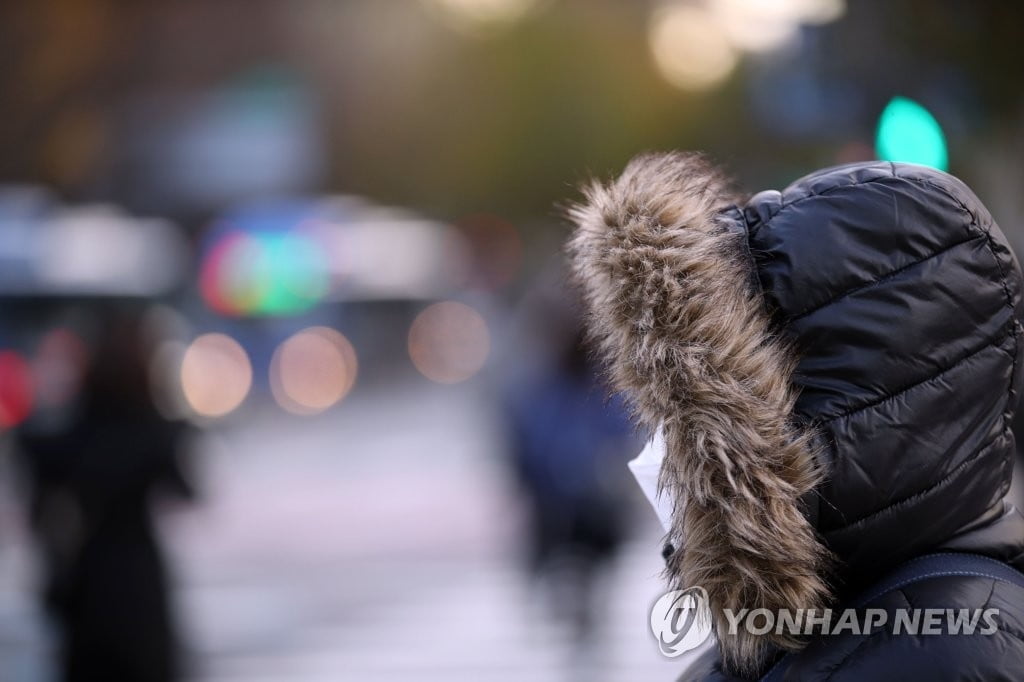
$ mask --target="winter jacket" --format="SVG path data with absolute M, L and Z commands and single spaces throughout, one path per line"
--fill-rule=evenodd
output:
M 930 579 L 878 599 L 882 608 L 1000 609 L 995 633 L 964 636 L 876 632 L 812 637 L 728 630 L 724 609 L 822 609 L 845 601 L 907 560 L 935 551 L 975 552 L 1024 570 L 1024 517 L 1005 500 L 1011 478 L 1014 441 L 1010 428 L 1021 383 L 1021 271 L 1001 232 L 977 197 L 957 178 L 922 166 L 876 162 L 852 164 L 813 173 L 780 192 L 767 190 L 742 201 L 699 155 L 667 154 L 638 157 L 616 181 L 592 184 L 570 214 L 576 225 L 568 250 L 589 311 L 589 329 L 616 388 L 627 395 L 642 426 L 663 426 L 668 447 L 660 482 L 677 503 L 668 540 L 678 548 L 667 560 L 672 586 L 706 589 L 719 645 L 715 657 L 692 670 L 688 679 L 757 679 L 786 651 L 787 680 L 1024 680 L 1024 589 L 978 576 Z

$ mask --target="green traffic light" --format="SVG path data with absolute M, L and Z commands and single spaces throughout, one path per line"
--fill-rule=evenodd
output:
M 882 112 L 878 124 L 876 136 L 876 154 L 881 159 L 892 161 L 914 163 L 944 170 L 948 168 L 948 157 L 945 137 L 939 123 L 929 111 L 919 104 L 905 97 L 894 97 Z

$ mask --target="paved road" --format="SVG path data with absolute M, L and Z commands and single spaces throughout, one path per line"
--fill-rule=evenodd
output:
M 416 680 L 632 682 L 675 679 L 681 664 L 661 658 L 647 630 L 647 608 L 660 592 L 656 529 L 652 521 L 627 548 L 605 586 L 600 644 L 582 654 L 572 646 L 569 631 L 548 619 L 540 592 L 529 589 L 515 563 L 518 509 L 503 475 L 495 427 L 486 398 L 470 389 L 413 387 L 358 393 L 328 415 L 313 419 L 283 418 L 275 411 L 256 409 L 199 437 L 196 450 L 204 502 L 198 507 L 166 513 L 163 525 L 178 585 L 179 612 L 192 649 L 192 679 L 208 682 L 374 682 Z M 31 563 L 6 494 L 0 508 L 6 534 L 0 549 L 0 680 L 46 682 L 49 640 L 30 598 Z

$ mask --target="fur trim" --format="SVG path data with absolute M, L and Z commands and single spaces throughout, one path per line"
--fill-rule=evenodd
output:
M 605 185 L 595 182 L 585 189 L 585 202 L 569 209 L 576 228 L 568 246 L 574 272 L 583 289 L 591 337 L 608 368 L 613 386 L 628 396 L 638 421 L 648 429 L 663 425 L 668 449 L 659 484 L 686 505 L 674 511 L 669 539 L 683 548 L 669 556 L 667 570 L 673 588 L 700 586 L 707 591 L 725 665 L 733 671 L 750 674 L 763 664 L 770 642 L 787 649 L 799 648 L 801 642 L 784 635 L 728 635 L 723 609 L 821 609 L 829 596 L 823 576 L 827 553 L 801 509 L 800 498 L 820 482 L 811 432 L 796 428 L 791 419 L 795 396 L 789 382 L 797 360 L 789 347 L 773 334 L 763 299 L 750 285 L 752 272 L 740 235 L 725 229 L 721 213 L 735 203 L 724 178 L 698 155 L 670 153 L 635 157 L 618 179 Z

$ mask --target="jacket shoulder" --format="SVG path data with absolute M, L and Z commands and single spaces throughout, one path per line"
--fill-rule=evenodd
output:
M 860 611 L 875 609 L 885 613 L 885 622 L 863 633 L 848 632 L 819 636 L 789 662 L 784 680 L 831 680 L 835 682 L 849 682 L 864 680 L 903 682 L 924 679 L 940 682 L 959 680 L 1024 680 L 1024 588 L 989 578 L 956 576 L 929 579 L 883 595 Z

